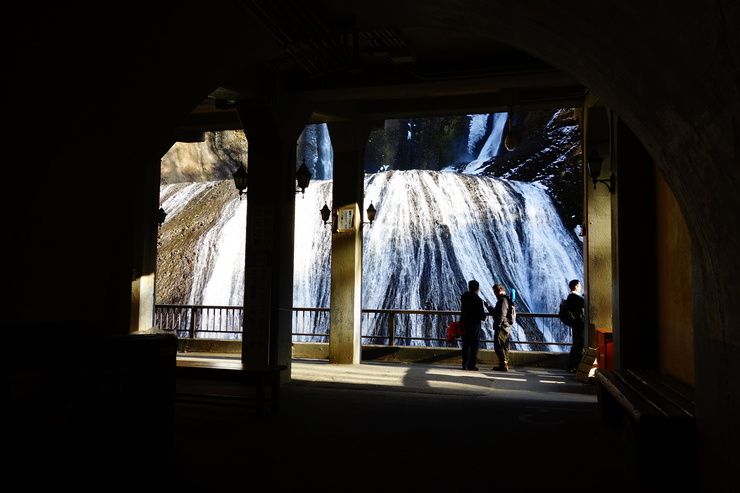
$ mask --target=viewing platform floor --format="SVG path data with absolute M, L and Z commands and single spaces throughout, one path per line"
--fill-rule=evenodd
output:
M 477 373 L 451 366 L 370 362 L 354 365 L 329 364 L 326 360 L 292 360 L 290 382 L 281 386 L 279 411 L 258 419 L 238 406 L 203 405 L 191 402 L 178 403 L 176 412 L 181 468 L 189 473 L 187 486 L 212 491 L 246 486 L 245 477 L 266 479 L 265 488 L 277 491 L 457 491 L 463 486 L 484 492 L 492 488 L 514 491 L 571 491 L 590 485 L 602 492 L 654 492 L 654 487 L 637 482 L 629 455 L 622 450 L 619 437 L 601 424 L 594 384 L 580 381 L 575 374 L 560 370 L 516 366 L 504 373 L 482 365 Z M 241 391 L 222 382 L 219 392 Z M 463 481 L 462 463 L 474 473 Z M 179 356 L 198 359 L 202 355 Z

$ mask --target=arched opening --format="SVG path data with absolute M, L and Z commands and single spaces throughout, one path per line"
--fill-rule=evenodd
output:
M 308 67 L 311 53 L 318 52 L 317 47 L 309 44 L 301 47 L 306 51 L 292 60 L 299 70 L 279 68 L 294 78 L 290 81 L 278 70 L 276 80 L 289 100 L 307 106 L 301 110 L 312 113 L 312 121 L 326 121 L 381 118 L 385 115 L 435 113 L 449 112 L 451 107 L 466 105 L 475 108 L 496 107 L 510 109 L 535 104 L 552 104 L 552 100 L 583 100 L 584 90 L 579 81 L 592 79 L 591 69 L 573 63 L 568 50 L 581 42 L 579 37 L 566 36 L 551 27 L 553 37 L 544 43 L 546 30 L 536 36 L 523 36 L 529 21 L 518 17 L 506 26 L 499 26 L 496 19 L 486 17 L 473 20 L 482 29 L 472 29 L 464 24 L 471 19 L 451 10 L 444 27 L 436 17 L 422 12 L 411 20 L 402 15 L 385 19 L 390 24 L 398 27 L 388 34 L 395 43 L 409 47 L 415 43 L 430 50 L 429 33 L 449 36 L 451 45 L 461 46 L 458 64 L 471 68 L 470 60 L 477 57 L 476 71 L 466 73 L 459 69 L 423 71 L 432 66 L 428 60 L 440 61 L 445 56 L 424 60 L 424 53 L 408 54 L 409 58 L 391 56 L 391 64 L 412 77 L 402 82 L 409 87 L 417 87 L 415 97 L 400 97 L 397 92 L 400 83 L 395 74 L 382 73 L 381 77 L 388 77 L 392 84 L 363 87 L 350 75 L 343 81 L 345 93 L 338 99 L 320 86 L 334 73 L 347 71 L 348 67 Z M 593 329 L 619 321 L 619 307 L 613 306 L 612 281 L 631 284 L 635 274 L 622 272 L 618 277 L 609 272 L 605 277 L 602 273 L 595 275 L 601 282 L 594 285 L 591 312 L 601 320 L 592 323 L 590 340 L 594 340 Z M 211 93 L 217 107 L 225 111 L 230 108 L 240 115 L 251 114 L 254 103 L 242 88 L 251 87 L 249 81 L 236 76 L 224 83 L 230 90 L 222 88 Z M 354 32 L 367 40 L 365 46 L 356 40 L 338 42 L 337 49 L 341 51 L 358 46 L 380 51 L 371 53 L 376 58 L 389 39 L 381 40 L 374 29 L 360 28 Z M 605 272 L 614 268 L 617 253 L 612 251 L 611 223 L 607 217 L 602 231 L 607 238 L 601 251 L 606 255 Z M 594 147 L 596 140 L 603 140 L 609 149 L 615 138 L 614 120 L 611 116 L 604 135 L 596 135 L 599 131 L 592 125 L 588 145 Z M 372 65 L 360 56 L 354 59 L 368 64 L 349 70 L 376 70 L 385 60 L 374 59 Z M 521 71 L 505 80 L 501 80 L 500 66 L 503 59 L 511 71 L 515 67 Z M 457 81 L 432 95 L 425 86 L 431 82 L 436 84 L 451 80 Z M 546 76 L 523 75 L 523 65 L 549 71 Z M 610 115 L 618 113 L 621 100 L 617 98 L 607 106 L 600 104 Z M 646 351 L 636 359 L 643 364 L 654 358 L 657 349 L 653 343 L 652 355 Z M 298 20 L 286 21 L 286 32 L 296 28 Z M 314 80 L 308 83 L 300 74 L 307 70 Z M 323 61 L 329 64 L 337 61 L 337 52 Z M 609 86 L 601 88 L 595 76 L 596 87 L 609 96 Z M 566 67 L 565 73 L 551 69 L 553 64 Z M 534 56 L 510 49 L 512 45 L 526 50 Z M 527 83 L 536 85 L 536 92 L 524 87 Z M 630 132 L 620 116 L 620 127 Z M 629 210 L 622 206 L 621 215 L 625 216 Z M 587 54 L 595 52 L 592 48 L 583 50 Z M 420 110 L 422 101 L 429 107 Z M 279 112 L 292 111 L 284 107 Z M 608 195 L 605 204 L 611 206 Z M 498 42 L 505 37 L 507 44 Z M 324 90 L 320 97 L 314 93 Z M 617 161 L 613 155 L 608 162 Z M 269 10 L 263 14 L 271 17 Z
M 132 282 L 152 273 L 150 262 L 138 253 L 154 227 L 156 178 L 151 177 L 177 126 L 184 126 L 198 102 L 217 89 L 221 101 L 236 101 L 236 75 L 255 81 L 250 102 L 253 107 L 288 100 L 293 110 L 307 102 L 273 84 L 276 69 L 286 58 L 272 59 L 264 55 L 305 46 L 279 43 L 243 4 L 226 15 L 203 16 L 202 9 L 183 6 L 172 14 L 123 9 L 100 25 L 74 11 L 40 9 L 22 18 L 10 62 L 8 94 L 15 95 L 7 110 L 17 132 L 16 145 L 70 166 L 47 166 L 50 182 L 22 214 L 9 214 L 7 228 L 23 240 L 8 244 L 15 261 L 10 263 L 9 323 L 35 331 L 32 339 L 47 343 L 46 332 L 34 330 L 40 325 L 90 329 L 101 336 L 126 332 L 131 328 Z M 638 2 L 621 3 L 618 10 L 597 1 L 574 8 L 503 2 L 392 2 L 381 0 L 370 9 L 358 3 L 335 2 L 309 3 L 297 17 L 318 28 L 328 19 L 334 27 L 346 28 L 349 12 L 363 29 L 382 24 L 409 37 L 434 30 L 438 53 L 468 54 L 458 34 L 468 32 L 486 39 L 503 39 L 527 53 L 560 69 L 598 94 L 638 142 L 633 179 L 645 179 L 648 162 L 653 162 L 676 199 L 667 214 L 681 211 L 691 240 L 693 344 L 703 477 L 710 490 L 719 490 L 731 480 L 736 436 L 738 358 L 735 351 L 740 310 L 734 298 L 739 281 L 738 234 L 732 227 L 739 206 L 737 193 L 737 39 L 732 34 L 738 18 L 737 6 L 728 0 L 675 5 L 666 1 L 647 8 Z M 355 75 L 348 86 L 318 87 L 310 76 L 290 83 L 310 81 L 318 93 L 343 96 L 310 110 L 327 118 L 348 118 L 364 109 L 368 118 L 391 115 L 400 99 L 410 112 L 426 106 L 424 99 L 408 90 L 418 84 L 442 107 L 451 103 L 443 96 L 451 81 L 405 80 L 409 83 L 382 87 L 382 98 L 357 103 L 352 96 L 384 79 Z M 40 142 L 27 129 L 38 128 L 38 115 L 59 117 L 59 124 Z M 378 43 L 374 56 L 388 55 L 397 64 L 414 58 L 409 50 L 393 51 Z M 507 108 L 511 94 L 487 94 L 488 105 Z M 16 184 L 27 178 L 27 166 L 15 166 L 8 178 Z M 285 152 L 277 178 L 283 184 L 290 181 Z M 106 47 L 106 57 L 87 47 L 91 38 Z M 626 297 L 634 283 L 621 288 L 619 308 L 626 307 Z M 479 58 L 491 47 L 482 42 L 471 58 Z M 336 41 L 352 40 L 352 31 L 342 30 Z M 623 185 L 631 170 L 618 168 Z M 109 152 L 120 141 L 128 142 L 118 153 Z M 58 99 L 77 103 L 71 112 Z M 458 100 L 469 102 L 478 91 L 472 91 Z M 190 67 L 187 71 L 164 69 L 175 66 Z M 264 62 L 270 70 L 254 69 Z

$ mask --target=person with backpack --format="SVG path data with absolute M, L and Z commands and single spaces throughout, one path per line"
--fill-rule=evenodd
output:
M 468 291 L 462 294 L 461 299 L 461 320 L 464 330 L 461 337 L 462 341 L 462 364 L 463 370 L 475 371 L 479 371 L 477 365 L 477 354 L 480 341 L 480 332 L 482 321 L 485 320 L 484 302 L 479 296 L 480 287 L 478 281 L 471 279 L 468 283 Z
M 575 279 L 569 282 L 570 293 L 564 301 L 561 307 L 560 319 L 572 329 L 572 343 L 567 370 L 572 373 L 576 372 L 582 358 L 585 340 L 585 300 L 581 293 L 581 284 L 579 280 Z
M 513 324 L 512 313 L 515 313 L 513 302 L 506 292 L 504 285 L 499 282 L 492 287 L 497 300 L 495 307 L 489 308 L 489 312 L 493 315 L 494 331 L 494 349 L 500 364 L 492 369 L 497 371 L 508 371 L 508 361 L 510 342 L 510 329 Z

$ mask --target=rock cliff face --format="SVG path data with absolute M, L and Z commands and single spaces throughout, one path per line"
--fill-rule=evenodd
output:
M 199 143 L 175 143 L 161 161 L 161 172 L 160 185 L 190 182 L 202 182 L 223 180 L 232 178 L 232 174 L 242 163 L 247 167 L 248 157 L 248 143 L 243 131 L 207 132 L 205 142 Z
M 209 263 L 199 258 L 197 246 L 209 241 L 209 233 L 223 218 L 226 212 L 232 213 L 228 208 L 246 204 L 246 200 L 239 201 L 237 192 L 230 179 L 197 183 L 178 183 L 161 187 L 160 201 L 166 204 L 168 216 L 165 222 L 160 229 L 158 237 L 156 293 L 157 304 L 185 304 L 189 303 L 195 277 L 204 274 L 200 270 L 204 267 L 209 269 Z M 241 215 L 246 226 L 246 211 Z M 187 208 L 186 213 L 181 213 L 183 208 Z
M 512 131 L 519 144 L 510 152 L 501 146 L 496 156 L 488 161 L 481 174 L 525 182 L 540 183 L 548 190 L 566 225 L 571 229 L 582 223 L 583 182 L 579 124 L 572 108 L 564 110 L 512 113 Z M 376 171 L 422 169 L 428 170 L 461 169 L 478 156 L 483 139 L 471 149 L 469 145 L 472 130 L 466 115 L 431 119 L 407 119 L 388 121 L 384 130 L 372 132 L 365 156 L 365 171 L 371 173 Z
M 365 154 L 365 172 L 372 173 L 380 171 L 417 169 L 437 171 L 458 163 L 466 163 L 475 158 L 468 151 L 467 147 L 469 128 L 467 115 L 446 117 L 387 120 L 383 130 L 376 130 L 371 133 Z
M 485 173 L 490 175 L 519 181 L 540 183 L 547 189 L 566 226 L 572 229 L 581 224 L 583 219 L 583 189 L 581 139 L 580 127 L 572 109 L 555 112 L 530 112 L 516 117 L 513 132 L 519 143 L 513 151 L 504 151 L 490 161 Z
M 201 278 L 208 278 L 217 266 L 205 257 L 220 249 L 219 238 L 231 219 L 246 221 L 246 211 L 246 200 L 240 201 L 231 177 L 234 170 L 248 161 L 248 145 L 242 131 L 210 133 L 203 143 L 177 143 L 163 159 L 160 199 L 168 214 L 167 220 L 160 230 L 158 248 L 157 303 L 207 303 L 202 299 L 192 299 L 192 292 L 202 293 Z M 536 182 L 551 198 L 566 230 L 571 232 L 581 223 L 583 186 L 581 174 L 580 131 L 572 109 L 554 112 L 533 112 L 514 115 L 512 130 L 519 143 L 513 151 L 502 149 L 476 169 L 476 175 L 502 178 L 516 182 Z M 478 156 L 486 138 L 470 123 L 474 120 L 465 115 L 457 117 L 388 121 L 384 130 L 372 132 L 366 149 L 365 170 L 370 178 L 380 171 L 461 171 Z M 318 177 L 328 169 L 319 164 L 327 154 L 328 133 L 312 127 L 299 140 L 298 157 L 318 167 L 312 170 Z M 233 227 L 242 236 L 227 242 L 228 248 L 244 244 L 245 223 Z M 311 211 L 314 215 L 325 201 L 331 202 L 331 197 L 321 197 Z M 459 206 L 469 196 L 477 196 L 478 192 L 461 192 Z M 308 189 L 312 194 L 328 183 L 318 182 Z M 239 304 L 239 295 L 236 300 L 220 301 L 216 304 Z M 379 173 L 377 183 L 390 178 Z M 457 179 L 464 181 L 468 175 L 461 172 Z M 516 284 L 523 288 L 526 283 L 520 279 Z M 240 263 L 244 253 L 235 255 Z M 491 129 L 491 118 L 485 128 Z M 443 177 L 456 178 L 443 172 Z M 424 208 L 419 201 L 415 208 Z
M 519 143 L 511 152 L 501 148 L 497 156 L 490 159 L 481 174 L 519 181 L 540 183 L 547 189 L 567 226 L 573 228 L 582 223 L 582 205 L 583 195 L 580 127 L 572 109 L 513 113 L 512 131 Z M 374 173 L 380 171 L 422 169 L 426 170 L 461 169 L 477 156 L 478 148 L 469 148 L 471 130 L 467 115 L 437 118 L 388 120 L 384 130 L 372 131 L 365 152 L 365 172 Z M 242 131 L 209 132 L 204 143 L 176 143 L 162 160 L 161 184 L 208 181 L 230 180 L 233 172 L 242 164 L 248 167 L 248 143 Z M 309 128 L 299 140 L 298 155 L 303 156 L 314 156 L 319 133 Z

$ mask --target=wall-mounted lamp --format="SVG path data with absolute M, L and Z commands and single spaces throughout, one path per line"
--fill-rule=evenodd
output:
M 296 190 L 296 194 L 299 191 L 303 194 L 305 194 L 305 190 L 309 185 L 310 180 L 312 175 L 306 166 L 304 162 L 301 166 L 296 172 L 296 177 L 297 183 L 299 190 Z
M 332 211 L 329 209 L 327 204 L 325 203 L 323 207 L 320 211 L 320 212 L 324 225 L 327 225 L 330 219 Z
M 235 185 L 239 192 L 240 200 L 242 196 L 246 191 L 248 184 L 248 174 L 246 169 L 243 164 L 232 174 L 234 181 Z
M 595 190 L 598 182 L 604 183 L 608 189 L 610 193 L 614 193 L 614 177 L 611 171 L 608 179 L 599 179 L 603 162 L 603 159 L 595 149 L 589 156 L 587 162 L 588 170 L 594 185 Z
M 157 223 L 160 228 L 165 221 L 167 214 L 164 209 L 160 207 L 157 214 Z
M 366 212 L 366 216 L 369 221 L 369 222 L 364 224 L 372 224 L 375 218 L 376 214 L 376 210 L 371 202 L 370 206 L 367 208 Z
M 518 143 L 516 138 L 512 132 L 512 115 L 509 111 L 508 118 L 508 130 L 504 140 L 504 146 L 508 151 L 512 151 L 516 147 Z

